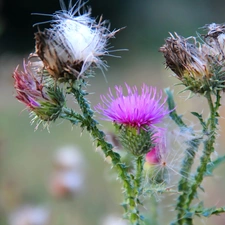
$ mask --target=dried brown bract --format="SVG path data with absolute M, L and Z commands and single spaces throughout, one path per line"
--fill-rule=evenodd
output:
M 171 35 L 170 37 L 166 39 L 165 44 L 158 50 L 163 53 L 166 60 L 166 64 L 178 77 L 180 79 L 187 74 L 189 74 L 189 76 L 196 77 L 200 77 L 205 76 L 210 77 L 211 75 L 209 71 L 209 68 L 207 60 L 203 51 L 199 44 L 194 37 L 185 38 L 181 36 L 180 36 L 175 33 L 175 36 Z M 192 41 L 193 43 L 190 42 Z
M 158 50 L 163 53 L 166 60 L 166 66 L 171 69 L 188 89 L 195 93 L 203 94 L 208 91 L 224 90 L 225 78 L 225 62 L 225 25 L 210 24 L 205 26 L 204 28 L 207 29 L 207 34 L 202 35 L 204 40 L 197 41 L 196 37 L 185 38 L 175 33 L 174 35 L 170 34 L 170 36 L 165 40 L 165 44 Z

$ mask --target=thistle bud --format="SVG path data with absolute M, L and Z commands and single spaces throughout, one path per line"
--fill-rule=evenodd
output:
M 151 181 L 151 182 L 158 183 L 162 183 L 166 181 L 167 175 L 167 170 L 162 167 L 164 167 L 166 163 L 163 158 L 164 158 L 165 153 L 168 151 L 166 147 L 165 140 L 165 131 L 158 131 L 158 132 L 154 134 L 154 147 L 150 149 L 146 155 L 145 159 L 144 168 L 145 171 L 147 176 Z
M 40 61 L 34 62 L 29 61 L 27 64 L 23 63 L 24 70 L 20 72 L 18 66 L 14 72 L 13 77 L 15 81 L 14 83 L 14 87 L 17 93 L 16 98 L 21 102 L 25 104 L 30 111 L 34 114 L 36 119 L 40 119 L 42 121 L 52 121 L 57 119 L 65 102 L 64 96 L 62 92 L 58 87 L 52 86 L 47 85 L 42 83 L 42 73 L 43 65 Z

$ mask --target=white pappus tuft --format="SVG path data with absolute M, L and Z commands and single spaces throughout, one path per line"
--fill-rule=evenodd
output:
M 188 179 L 192 179 L 189 173 L 185 175 L 185 173 L 181 174 L 181 171 L 183 159 L 188 147 L 187 143 L 191 141 L 192 139 L 196 137 L 191 134 L 191 130 L 189 128 L 181 130 L 177 128 L 173 128 L 172 124 L 168 124 L 165 129 L 160 130 L 159 134 L 156 137 L 155 143 L 155 147 L 146 155 L 146 161 L 144 167 L 146 174 L 146 179 L 145 179 L 147 190 L 150 182 L 153 188 L 149 191 L 154 194 L 154 188 L 156 192 L 158 187 L 171 187 L 176 186 L 177 182 L 178 182 L 180 177 L 184 177 Z
M 119 30 L 111 31 L 109 29 L 109 24 L 100 17 L 98 22 L 93 18 L 91 18 L 91 9 L 89 8 L 85 10 L 84 6 L 86 2 L 83 3 L 79 0 L 73 7 L 70 0 L 69 6 L 67 11 L 64 1 L 60 0 L 62 10 L 56 12 L 52 15 L 53 19 L 51 22 L 51 28 L 45 29 L 43 32 L 39 31 L 35 34 L 36 44 L 36 53 L 41 58 L 44 63 L 46 68 L 51 75 L 57 79 L 69 74 L 72 74 L 74 79 L 76 79 L 83 75 L 92 67 L 100 68 L 101 70 L 106 69 L 107 64 L 100 58 L 105 55 L 110 55 L 107 49 L 108 45 L 108 40 L 113 37 Z M 84 12 L 81 15 L 81 8 Z

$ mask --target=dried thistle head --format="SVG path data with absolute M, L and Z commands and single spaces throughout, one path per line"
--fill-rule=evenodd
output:
M 224 64 L 225 56 L 225 25 L 223 24 L 219 24 L 211 23 L 213 24 L 208 24 L 203 27 L 207 32 L 205 35 L 202 35 L 206 44 L 211 51 L 211 55 L 222 64 Z M 213 48 L 213 52 L 212 50 Z
M 211 77 L 209 66 L 207 60 L 204 56 L 200 43 L 197 42 L 195 37 L 183 38 L 185 37 L 180 36 L 175 33 L 175 35 L 170 34 L 171 36 L 165 40 L 166 43 L 158 50 L 163 53 L 166 60 L 166 64 L 178 77 L 180 79 L 187 75 L 193 77 L 197 78 L 201 78 L 205 76 L 207 77 Z M 191 39 L 192 41 L 194 43 L 191 43 Z
M 40 57 L 49 73 L 56 79 L 63 78 L 76 79 L 82 76 L 93 67 L 101 68 L 101 70 L 107 67 L 106 63 L 100 58 L 105 55 L 109 55 L 109 52 L 107 48 L 109 39 L 114 37 L 115 34 L 118 30 L 110 32 L 108 23 L 100 18 L 98 22 L 92 18 L 90 9 L 83 13 L 79 12 L 84 8 L 85 3 L 78 2 L 73 6 L 70 5 L 68 10 L 66 9 L 65 4 L 61 0 L 62 10 L 58 11 L 53 14 L 53 19 L 51 23 L 51 28 L 45 29 L 43 32 L 39 31 L 35 34 L 36 46 L 36 54 Z
M 158 50 L 163 53 L 166 60 L 166 66 L 170 68 L 177 76 L 188 89 L 195 93 L 203 94 L 207 91 L 211 91 L 220 90 L 224 89 L 224 80 L 225 82 L 224 69 L 225 37 L 224 33 L 225 29 L 223 25 L 220 27 L 214 24 L 207 26 L 208 32 L 204 37 L 204 42 L 198 42 L 195 37 L 185 38 L 176 34 L 174 35 L 170 34 L 170 37 L 166 39 L 165 44 Z

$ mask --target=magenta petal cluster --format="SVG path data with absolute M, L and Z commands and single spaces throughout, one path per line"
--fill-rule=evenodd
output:
M 151 165 L 158 164 L 160 163 L 160 157 L 161 159 L 159 149 L 156 147 L 153 148 L 153 149 L 146 154 L 146 162 Z
M 169 114 L 170 111 L 165 106 L 166 98 L 163 99 L 161 91 L 158 93 L 156 88 L 143 84 L 141 90 L 140 94 L 136 86 L 130 88 L 126 83 L 127 95 L 125 95 L 121 86 L 116 86 L 115 88 L 116 92 L 116 96 L 113 96 L 111 89 L 109 89 L 109 93 L 105 96 L 101 96 L 102 104 L 98 104 L 96 107 L 97 112 L 98 112 L 104 116 L 104 120 L 112 121 L 118 124 L 128 125 L 133 127 L 142 128 L 149 127 L 157 123 L 161 122 L 164 117 Z

